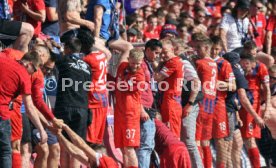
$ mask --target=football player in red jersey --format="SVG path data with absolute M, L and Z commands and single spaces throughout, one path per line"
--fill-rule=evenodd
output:
M 96 144 L 102 144 L 106 122 L 108 102 L 106 85 L 107 75 L 107 57 L 104 53 L 100 51 L 95 49 L 94 46 L 95 41 L 93 36 L 90 30 L 86 29 L 79 29 L 78 33 L 78 37 L 82 44 L 82 52 L 87 55 L 83 59 L 91 68 L 92 73 L 91 74 L 92 83 L 90 89 L 88 97 L 88 107 L 92 116 L 92 122 L 88 127 L 86 139 L 89 143 Z
M 164 62 L 163 66 L 161 68 L 160 72 L 156 73 L 155 72 L 154 79 L 158 82 L 163 83 L 168 86 L 167 89 L 161 90 L 162 92 L 162 97 L 160 111 L 161 109 L 162 120 L 178 138 L 180 138 L 181 124 L 182 111 L 181 100 L 181 95 L 183 79 L 183 69 L 184 67 L 182 62 L 180 58 L 174 54 L 174 49 L 171 41 L 169 40 L 163 40 L 162 43 L 163 46 L 162 51 L 162 58 Z
M 218 78 L 216 102 L 215 106 L 213 122 L 213 138 L 215 139 L 217 155 L 216 153 L 216 167 L 218 168 L 222 168 L 226 167 L 226 162 L 227 156 L 225 151 L 226 145 L 224 138 L 228 136 L 229 134 L 229 128 L 228 117 L 226 109 L 226 104 L 225 100 L 227 96 L 227 92 L 230 91 L 235 91 L 236 89 L 236 84 L 235 79 L 231 65 L 228 61 L 221 57 L 219 55 L 222 50 L 222 42 L 219 36 L 215 36 L 211 38 L 213 43 L 213 45 L 211 51 L 211 56 L 217 64 L 218 70 Z
M 202 151 L 200 147 L 199 147 L 199 151 L 203 153 L 203 163 L 205 168 L 211 168 L 212 162 L 212 157 L 210 148 L 210 144 L 209 140 L 212 139 L 213 111 L 214 113 L 216 95 L 217 73 L 217 65 L 210 56 L 211 49 L 212 45 L 212 41 L 208 37 L 200 33 L 193 36 L 193 46 L 197 52 L 199 58 L 196 62 L 196 69 L 198 73 L 199 79 L 200 77 L 202 87 L 202 91 L 204 95 L 203 100 L 199 104 L 200 109 L 199 114 L 197 118 L 196 133 L 196 139 L 199 145 L 197 146 L 202 146 Z
M 255 60 L 253 56 L 249 54 L 241 54 L 241 59 L 240 63 L 245 73 L 245 76 L 248 82 L 249 93 L 248 95 L 251 99 L 254 110 L 257 112 L 253 114 L 247 112 L 243 107 L 240 111 L 240 117 L 243 122 L 243 126 L 241 128 L 241 133 L 245 143 L 251 163 L 254 168 L 260 167 L 260 158 L 259 151 L 256 144 L 255 138 L 261 138 L 261 133 L 260 129 L 264 127 L 264 122 L 263 118 L 271 111 L 271 99 L 269 82 L 269 78 L 268 71 L 265 65 Z M 260 107 L 261 101 L 260 97 L 261 85 L 264 89 L 266 106 L 263 114 L 261 114 Z
M 144 88 L 143 86 L 145 83 L 145 75 L 141 65 L 143 61 L 144 54 L 142 50 L 138 49 L 132 49 L 129 55 L 128 62 L 126 62 L 126 58 L 122 58 L 119 64 L 117 72 L 116 81 L 115 100 L 114 117 L 114 139 L 116 148 L 121 148 L 123 153 L 124 167 L 127 168 L 138 168 L 138 160 L 134 148 L 140 146 L 140 127 L 141 97 L 141 92 Z

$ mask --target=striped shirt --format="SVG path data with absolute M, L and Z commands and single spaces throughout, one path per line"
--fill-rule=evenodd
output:
M 189 81 L 194 80 L 192 79 L 197 79 L 199 78 L 195 69 L 193 65 L 187 60 L 182 60 L 182 62 L 184 66 L 184 80 Z

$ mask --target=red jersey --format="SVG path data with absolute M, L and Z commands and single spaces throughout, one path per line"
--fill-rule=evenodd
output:
M 257 47 L 263 47 L 263 46 L 265 35 L 264 31 L 266 27 L 266 19 L 264 14 L 262 13 L 257 14 L 256 16 L 252 16 L 251 18 L 251 22 L 257 31 L 259 35 L 258 37 L 255 37 L 255 40 Z
M 267 23 L 267 31 L 272 31 L 272 47 L 276 47 L 276 16 L 271 15 L 269 18 L 268 22 Z
M 141 97 L 140 91 L 138 89 L 138 84 L 142 87 L 139 83 L 143 83 L 144 80 L 145 82 L 145 76 L 142 68 L 137 71 L 137 72 L 133 73 L 129 71 L 127 62 L 124 62 L 119 65 L 116 78 L 115 103 L 115 110 L 121 114 L 122 112 L 122 119 L 124 118 L 126 113 L 133 112 L 134 109 L 140 109 L 140 105 Z M 115 115 L 116 115 L 116 112 L 115 111 Z
M 10 118 L 10 114 L 11 112 L 9 109 L 9 104 L 11 100 L 21 94 L 24 95 L 31 95 L 31 85 L 30 76 L 27 71 L 25 67 L 14 60 L 9 58 L 1 58 L 0 61 L 0 68 L 2 72 L 3 73 L 0 73 L 0 103 L 0 116 L 5 120 Z
M 41 70 L 39 68 L 38 71 L 34 73 L 31 77 L 32 89 L 31 87 L 32 95 L 32 99 L 34 104 L 39 111 L 44 115 L 47 120 L 51 120 L 55 117 L 54 116 L 52 112 L 49 108 L 45 102 L 43 98 L 44 88 L 44 76 Z
M 216 63 L 217 63 L 218 71 L 218 80 L 221 81 L 230 82 L 234 80 L 235 79 L 231 65 L 229 62 L 221 57 L 219 57 L 215 59 Z M 217 98 L 220 98 L 225 99 L 227 96 L 227 91 L 221 91 L 217 90 Z
M 210 57 L 206 58 L 200 59 L 196 61 L 196 69 L 198 73 L 198 75 L 201 81 L 202 90 L 204 95 L 204 98 L 209 98 L 207 99 L 215 100 L 216 96 L 216 92 L 217 74 L 217 65 Z
M 257 61 L 256 66 L 253 70 L 252 74 L 246 75 L 246 78 L 248 82 L 248 89 L 253 93 L 258 93 L 258 97 L 254 97 L 254 99 L 256 98 L 260 98 L 259 96 L 262 82 L 263 83 L 268 83 L 269 81 L 269 76 L 267 68 L 263 63 Z
M 164 94 L 164 98 L 165 97 L 169 95 L 174 96 L 181 96 L 182 89 L 183 83 L 184 71 L 184 67 L 182 62 L 180 58 L 179 57 L 175 57 L 173 58 L 172 58 L 166 62 L 165 63 L 160 72 L 162 74 L 166 76 L 167 78 L 164 79 L 165 82 L 169 84 L 168 89 L 165 90 L 163 94 Z
M 218 1 L 214 3 L 208 3 L 207 2 L 206 7 L 208 14 L 209 15 L 210 15 L 215 18 L 221 18 L 221 10 L 222 6 L 221 1 Z
M 107 107 L 108 104 L 107 95 L 106 83 L 107 79 L 107 62 L 106 55 L 102 52 L 98 51 L 94 51 L 89 54 L 82 59 L 91 67 L 92 74 L 91 72 L 91 75 L 92 83 L 90 91 L 88 95 L 89 101 L 88 107 L 90 108 L 94 108 Z
M 157 26 L 153 32 L 152 34 L 147 26 L 147 28 L 145 28 L 144 33 L 144 39 L 159 39 L 160 34 L 162 27 L 161 26 Z

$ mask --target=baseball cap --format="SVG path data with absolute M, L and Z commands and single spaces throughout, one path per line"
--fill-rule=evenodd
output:
M 236 6 L 237 8 L 244 9 L 249 9 L 250 7 L 250 2 L 247 0 L 238 0 Z
M 134 35 L 134 36 L 138 35 L 138 31 L 134 28 L 131 28 L 127 30 L 127 34 L 130 35 Z
M 166 24 L 162 27 L 161 34 L 161 35 L 165 35 L 166 33 L 170 33 L 176 35 L 177 37 L 178 33 L 176 29 L 176 26 L 172 24 Z

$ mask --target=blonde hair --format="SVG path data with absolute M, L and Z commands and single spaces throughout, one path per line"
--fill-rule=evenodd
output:
M 144 53 L 142 49 L 138 48 L 133 48 L 135 49 L 130 50 L 129 57 L 131 59 L 140 60 L 144 58 Z

